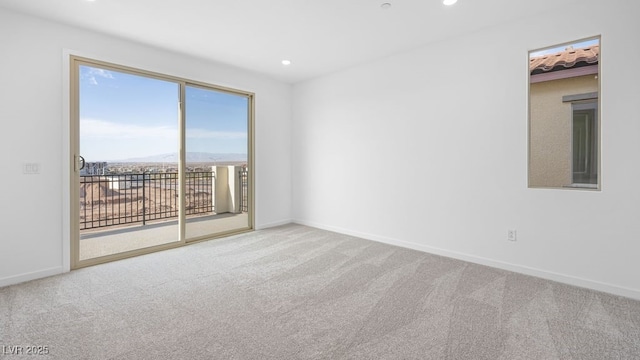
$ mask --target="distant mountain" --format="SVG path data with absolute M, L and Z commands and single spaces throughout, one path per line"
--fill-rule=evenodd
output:
M 186 157 L 186 162 L 236 162 L 247 161 L 247 154 L 239 154 L 237 153 L 225 154 L 198 152 L 187 152 Z M 132 158 L 121 160 L 114 160 L 110 162 L 126 162 L 149 163 L 155 162 L 178 163 L 178 153 L 170 153 L 168 154 L 162 154 L 136 158 Z

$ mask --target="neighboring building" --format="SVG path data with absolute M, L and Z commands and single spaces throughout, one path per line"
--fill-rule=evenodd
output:
M 598 87 L 599 45 L 576 49 L 569 47 L 560 52 L 530 58 L 530 122 L 529 185 L 533 187 L 596 187 L 598 182 Z
M 96 175 L 105 175 L 105 171 L 107 167 L 107 162 L 87 162 L 84 167 L 80 172 L 81 175 L 87 175 L 85 176 Z

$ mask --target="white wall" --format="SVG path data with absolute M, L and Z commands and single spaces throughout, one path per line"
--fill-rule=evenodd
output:
M 291 218 L 291 165 L 290 161 L 291 103 L 291 86 L 237 69 L 42 20 L 0 9 L 0 119 L 3 129 L 0 133 L 0 163 L 3 169 L 0 179 L 0 217 L 2 232 L 0 240 L 0 286 L 61 272 L 68 266 L 68 228 L 63 215 L 68 207 L 68 201 L 62 193 L 67 187 L 68 177 L 66 171 L 69 165 L 62 156 L 68 149 L 68 110 L 63 103 L 68 86 L 67 74 L 63 69 L 63 53 L 67 51 L 144 69 L 253 92 L 256 97 L 256 228 L 289 222 Z M 37 175 L 22 175 L 22 163 L 41 163 L 41 173 Z
M 639 121 L 636 107 L 640 96 L 640 74 L 636 63 L 640 56 L 640 24 L 637 20 L 640 3 L 622 0 L 581 2 L 582 6 L 525 19 L 449 40 L 293 86 L 293 212 L 297 222 L 536 275 L 640 299 L 640 210 Z M 527 90 L 528 50 L 597 35 L 602 34 L 602 192 L 527 189 Z M 506 242 L 507 229 L 517 229 L 518 242 Z

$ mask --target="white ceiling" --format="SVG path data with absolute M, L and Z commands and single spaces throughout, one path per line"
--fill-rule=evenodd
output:
M 420 46 L 429 43 L 556 8 L 578 0 L 462 0 L 450 7 L 444 6 L 441 0 L 181 0 L 24 0 L 0 0 L 0 6 L 17 11 L 132 40 L 158 47 L 251 70 L 285 82 L 294 83 Z M 287 68 L 280 63 L 284 59 L 289 59 L 294 63 Z M 383 10 L 380 5 L 384 2 L 392 3 L 391 9 Z

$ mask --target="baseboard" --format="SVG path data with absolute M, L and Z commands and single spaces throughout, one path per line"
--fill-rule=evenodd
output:
M 256 225 L 256 230 L 260 230 L 270 228 L 284 225 L 293 223 L 293 220 L 291 219 L 285 219 L 287 220 L 283 220 L 275 222 L 268 223 L 264 224 Z
M 64 273 L 62 265 L 61 267 L 56 267 L 19 275 L 2 278 L 0 278 L 0 287 L 3 287 L 16 284 L 38 279 L 56 275 Z
M 447 257 L 496 268 L 532 276 L 575 286 L 625 297 L 640 300 L 640 290 L 632 289 L 586 279 L 564 274 L 557 273 L 515 264 L 495 260 L 429 246 L 361 232 L 346 229 L 322 224 L 310 221 L 295 219 L 293 223 L 330 231 L 387 244 Z

